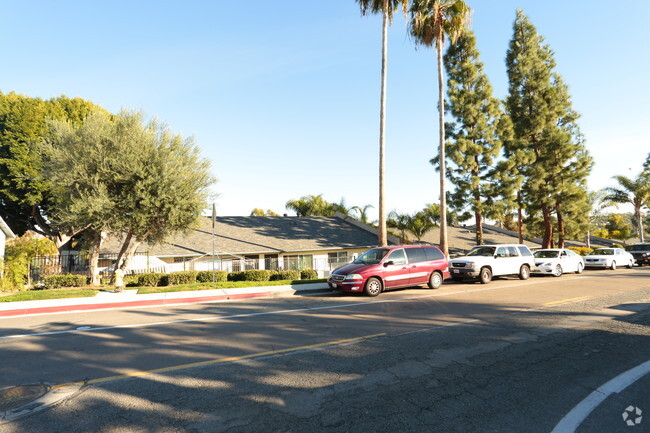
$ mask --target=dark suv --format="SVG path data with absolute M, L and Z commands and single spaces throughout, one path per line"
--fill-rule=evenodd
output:
M 370 296 L 376 296 L 383 291 L 389 289 L 427 284 L 432 290 L 440 287 L 444 279 L 449 277 L 447 261 L 443 253 L 436 246 L 390 246 L 370 249 L 351 263 L 334 270 L 328 280 L 328 287 L 347 292 L 359 292 L 363 291 Z
M 638 266 L 641 266 L 645 264 L 650 264 L 650 243 L 644 243 L 640 244 L 636 244 L 628 246 L 625 248 L 627 252 L 629 252 L 634 258 Z

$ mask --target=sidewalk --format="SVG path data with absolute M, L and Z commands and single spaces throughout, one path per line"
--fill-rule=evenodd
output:
M 91 311 L 115 309 L 178 305 L 183 304 L 213 302 L 221 302 L 241 299 L 298 296 L 307 296 L 331 292 L 326 283 L 313 283 L 311 284 L 240 288 L 234 289 L 218 289 L 195 291 L 173 292 L 150 294 L 137 294 L 137 290 L 125 290 L 119 293 L 101 291 L 96 296 L 89 298 L 74 298 L 0 303 L 0 318 L 81 311 Z

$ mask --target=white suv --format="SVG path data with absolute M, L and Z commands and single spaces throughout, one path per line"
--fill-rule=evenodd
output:
M 490 282 L 494 276 L 518 275 L 520 279 L 524 280 L 529 278 L 532 268 L 534 268 L 534 256 L 527 246 L 519 244 L 503 244 L 501 245 L 482 245 L 474 247 L 466 256 L 453 259 L 449 261 L 449 268 L 452 279 L 456 281 L 460 281 L 467 278 L 478 278 L 481 283 L 486 284 Z

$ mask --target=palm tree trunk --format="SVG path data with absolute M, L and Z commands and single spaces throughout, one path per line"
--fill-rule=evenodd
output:
M 384 0 L 383 17 L 382 46 L 381 92 L 380 113 L 379 161 L 379 197 L 378 210 L 379 214 L 378 221 L 379 228 L 378 233 L 378 246 L 382 247 L 387 245 L 387 233 L 385 213 L 385 121 L 386 99 L 387 71 L 387 48 L 388 18 L 388 0 Z
M 446 175 L 445 162 L 445 141 L 444 118 L 444 85 L 442 52 L 443 48 L 441 38 L 438 38 L 436 42 L 437 63 L 438 69 L 439 111 L 439 147 L 440 181 L 440 248 L 445 256 L 449 258 L 448 244 L 447 239 L 447 216 L 445 182 Z
M 644 232 L 643 221 L 641 212 L 641 208 L 639 207 L 640 208 L 635 208 L 635 215 L 637 222 L 637 229 L 641 244 L 645 242 Z

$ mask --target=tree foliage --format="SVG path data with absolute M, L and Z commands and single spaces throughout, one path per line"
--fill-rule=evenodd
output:
M 66 120 L 78 126 L 88 114 L 97 111 L 104 111 L 101 107 L 79 98 L 70 98 L 63 96 L 46 100 L 19 95 L 12 92 L 8 94 L 0 94 L 0 214 L 14 232 L 20 235 L 29 230 L 34 230 L 50 238 L 60 245 L 69 239 L 69 234 L 59 232 L 50 226 L 48 215 L 51 193 L 52 181 L 43 175 L 43 162 L 39 144 L 46 133 L 48 119 Z
M 635 178 L 629 178 L 625 176 L 618 175 L 613 177 L 618 183 L 618 187 L 609 187 L 605 188 L 606 193 L 605 200 L 612 204 L 629 204 L 633 206 L 636 232 L 642 243 L 645 242 L 645 231 L 642 212 L 644 208 L 650 207 L 650 180 L 642 173 Z
M 196 220 L 206 205 L 207 189 L 214 181 L 209 172 L 210 163 L 201 157 L 198 148 L 191 139 L 185 139 L 170 132 L 167 127 L 154 121 L 145 123 L 141 113 L 123 112 L 115 117 L 97 111 L 89 115 L 83 124 L 76 126 L 70 122 L 50 121 L 50 134 L 42 147 L 46 156 L 45 173 L 53 184 L 50 217 L 54 225 L 62 230 L 86 231 L 90 240 L 91 268 L 95 268 L 104 233 L 120 233 L 126 235 L 118 263 L 133 240 L 133 246 L 143 242 L 154 244 L 162 242 L 167 236 L 190 227 Z M 96 272 L 90 271 L 96 284 Z
M 28 285 L 29 277 L 29 265 L 32 263 L 32 259 L 38 256 L 57 254 L 58 250 L 53 242 L 46 238 L 36 236 L 31 232 L 7 241 L 4 262 L 4 271 L 0 283 L 0 288 L 5 289 L 22 289 Z
M 593 162 L 583 143 L 583 138 L 576 123 L 579 115 L 572 109 L 568 89 L 558 74 L 554 72 L 555 64 L 552 51 L 520 9 L 514 24 L 513 35 L 506 59 L 509 82 L 509 93 L 505 103 L 513 125 L 513 140 L 506 144 L 510 154 L 518 154 L 516 171 L 524 176 L 520 192 L 520 203 L 525 205 L 529 217 L 538 212 L 544 224 L 543 247 L 549 247 L 553 244 L 554 227 L 557 226 L 559 245 L 563 245 L 566 228 L 565 220 L 587 214 L 586 179 L 591 169 Z
M 497 126 L 503 114 L 498 100 L 492 96 L 492 89 L 479 57 L 473 32 L 469 31 L 459 37 L 456 43 L 448 48 L 444 58 L 448 78 L 447 91 L 449 102 L 446 106 L 454 121 L 445 123 L 446 135 L 449 139 L 446 145 L 449 158 L 452 164 L 448 172 L 449 179 L 456 187 L 450 201 L 453 208 L 461 210 L 468 207 L 474 214 L 476 223 L 476 240 L 478 245 L 483 244 L 482 222 L 485 215 L 494 217 L 497 203 L 497 186 L 494 181 L 494 171 L 496 160 L 501 148 Z

